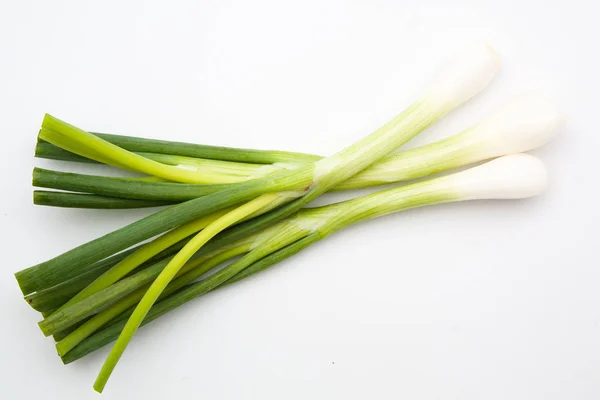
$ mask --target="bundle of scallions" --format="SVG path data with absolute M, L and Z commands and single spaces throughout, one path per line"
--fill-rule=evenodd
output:
M 447 139 L 406 151 L 391 153 L 436 121 L 484 89 L 499 69 L 499 58 L 488 44 L 476 44 L 467 48 L 446 63 L 424 95 L 376 131 L 328 158 L 302 153 L 227 148 L 86 132 L 46 114 L 40 130 L 35 155 L 39 157 L 75 162 L 95 162 L 143 174 L 141 178 L 107 177 L 34 169 L 33 185 L 51 190 L 34 191 L 34 202 L 41 205 L 105 209 L 167 206 L 156 213 L 42 263 L 14 274 L 27 302 L 45 318 L 38 325 L 46 336 L 52 335 L 63 363 L 70 363 L 111 342 L 116 341 L 93 387 L 100 392 L 137 329 L 167 312 L 198 296 L 266 269 L 346 226 L 393 212 L 440 203 L 480 199 L 518 199 L 542 193 L 546 183 L 545 166 L 535 157 L 521 153 L 543 145 L 553 137 L 561 121 L 555 105 L 539 93 L 527 93 L 504 105 L 477 124 Z M 321 207 L 305 207 L 313 200 L 329 190 L 345 190 L 412 180 L 488 160 L 492 160 L 462 171 L 426 179 Z

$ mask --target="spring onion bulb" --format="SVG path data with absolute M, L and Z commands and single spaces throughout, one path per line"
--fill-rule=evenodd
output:
M 504 155 L 529 151 L 548 143 L 557 133 L 562 123 L 562 116 L 555 102 L 541 92 L 531 92 L 520 96 L 486 116 L 482 121 L 462 132 L 431 144 L 390 155 L 378 163 L 337 186 L 336 189 L 352 189 L 370 186 L 376 184 L 399 182 L 420 178 L 439 172 L 464 166 Z
M 342 228 L 354 223 L 410 208 L 449 202 L 486 199 L 519 199 L 537 196 L 545 190 L 547 183 L 547 174 L 543 164 L 537 157 L 520 153 L 501 157 L 480 165 L 457 173 L 378 192 L 373 194 L 322 207 L 303 209 L 290 219 L 291 223 L 302 227 L 307 236 L 314 234 L 324 237 Z M 271 239 L 266 241 L 263 236 L 261 245 L 283 240 L 281 234 L 271 234 Z M 291 241 L 299 240 L 296 236 Z

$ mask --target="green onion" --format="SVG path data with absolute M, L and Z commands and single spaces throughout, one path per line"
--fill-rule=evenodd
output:
M 143 271 L 135 275 L 136 283 L 128 281 L 127 296 L 120 299 L 113 294 L 110 294 L 110 300 L 118 300 L 118 301 L 78 326 L 70 333 L 57 343 L 56 347 L 58 352 L 61 356 L 66 354 L 90 335 L 107 323 L 113 320 L 141 300 L 149 286 L 147 285 L 139 289 L 141 290 L 131 291 L 138 287 L 137 281 L 145 283 L 157 275 L 159 271 L 153 271 L 154 275 L 150 276 Z M 250 250 L 249 244 L 241 244 L 234 246 L 230 246 L 214 254 L 211 254 L 207 257 L 200 257 L 190 260 L 179 272 L 178 276 L 193 270 L 193 277 L 190 275 L 186 277 L 186 280 L 177 280 L 172 283 L 169 288 L 162 293 L 160 297 L 165 297 L 179 289 L 187 283 L 194 277 L 198 277 L 218 265 Z M 83 302 L 88 302 L 87 307 L 92 307 L 93 305 L 88 299 L 94 296 L 90 296 Z M 72 320 L 63 324 L 74 326 Z M 70 318 L 73 314 L 70 310 L 68 314 Z M 74 307 L 80 306 L 78 302 Z
M 168 257 L 149 266 L 135 274 L 121 280 L 103 289 L 94 291 L 91 293 L 86 293 L 82 296 L 80 292 L 76 302 L 72 299 L 39 323 L 41 329 L 46 336 L 52 335 L 69 327 L 87 317 L 94 314 L 104 306 L 121 298 L 148 283 L 160 273 L 173 257 Z M 189 261 L 180 272 L 184 273 L 213 258 L 218 256 L 223 253 L 230 250 L 232 246 L 225 246 L 207 253 L 196 254 L 195 258 Z M 236 243 L 234 248 L 245 248 L 249 245 L 245 243 Z
M 551 103 L 542 96 L 533 94 L 521 97 L 489 116 L 482 122 L 454 137 L 462 139 L 454 141 L 469 144 L 460 146 L 479 149 L 479 155 L 475 152 L 467 153 L 478 157 L 494 155 L 501 150 L 508 153 L 521 149 L 530 149 L 544 144 L 555 134 L 557 126 L 560 121 L 559 115 Z M 431 158 L 426 154 L 422 154 L 423 158 L 432 160 L 432 164 L 439 164 L 441 160 L 448 158 L 448 153 L 456 155 L 456 147 L 446 146 L 450 151 L 445 153 L 437 151 L 438 158 Z M 113 283 L 130 270 L 126 269 L 119 275 L 103 285 L 97 291 Z M 68 303 L 73 304 L 85 297 L 85 290 Z M 195 231 L 205 226 L 207 222 L 200 222 L 198 226 L 191 230 Z M 529 109 L 529 113 L 523 113 L 522 109 Z M 186 231 L 182 237 L 187 236 L 191 231 Z M 111 301 L 115 298 L 108 298 L 104 301 Z M 243 271 L 247 275 L 251 269 Z M 168 236 L 160 239 L 164 242 Z M 159 245 L 160 240 L 152 244 Z M 157 276 L 154 271 L 152 277 Z
M 196 170 L 189 170 L 161 163 L 123 149 L 104 140 L 46 114 L 38 137 L 63 149 L 108 165 L 139 172 L 173 181 L 188 183 L 220 183 L 227 179 L 227 175 L 215 173 L 200 173 Z
M 503 157 L 462 172 L 376 193 L 340 203 L 301 211 L 256 237 L 257 242 L 246 256 L 199 282 L 184 286 L 182 290 L 167 289 L 166 293 L 174 293 L 152 307 L 143 322 L 145 324 L 192 299 L 222 285 L 231 283 L 263 270 L 302 250 L 311 244 L 349 225 L 405 209 L 448 202 L 482 199 L 514 199 L 531 197 L 540 194 L 546 186 L 546 173 L 543 164 L 535 157 L 523 154 L 516 154 Z M 86 339 L 66 353 L 60 352 L 64 363 L 69 363 L 114 340 L 125 326 L 125 319 L 131 310 L 120 317 L 115 312 L 111 316 L 116 322 Z M 125 303 L 121 301 L 112 306 L 119 311 L 126 311 L 135 301 Z M 176 288 L 189 281 L 184 274 L 172 282 Z M 199 275 L 193 269 L 187 274 Z
M 66 338 L 67 337 L 74 331 L 90 319 L 88 318 L 85 319 L 63 330 L 52 335 L 52 339 L 53 338 L 55 342 L 59 342 Z
M 283 151 L 261 150 L 248 149 L 203 145 L 181 142 L 177 142 L 144 138 L 92 132 L 92 134 L 108 142 L 131 152 L 161 154 L 202 159 L 207 159 L 257 164 L 291 163 L 316 161 L 322 157 L 309 154 Z M 56 147 L 40 139 L 36 147 L 36 157 L 70 161 L 72 158 L 86 162 L 94 162 L 93 160 L 77 158 L 74 154 Z
M 161 262 L 116 283 L 111 286 L 88 295 L 73 305 L 69 304 L 50 316 L 40 323 L 40 327 L 46 335 L 53 334 L 57 331 L 61 331 L 95 312 L 102 306 L 109 303 L 113 303 L 110 307 L 102 311 L 87 322 L 75 333 L 68 340 L 71 346 L 76 344 L 97 329 L 104 323 L 139 301 L 146 290 L 138 291 L 136 295 L 129 296 L 124 300 L 115 303 L 118 299 L 145 284 L 158 275 L 167 263 Z M 286 229 L 281 229 L 281 223 L 258 234 L 248 236 L 224 246 L 214 246 L 212 251 L 209 246 L 206 251 L 198 253 L 178 272 L 177 276 L 184 275 L 169 287 L 168 293 L 189 283 L 196 279 L 211 268 L 221 263 L 220 259 L 226 254 L 231 255 L 234 251 L 236 256 L 248 252 L 276 233 L 282 237 L 303 237 L 305 233 L 294 224 Z M 58 352 L 62 354 L 67 353 L 64 343 Z
M 561 120 L 555 105 L 540 93 L 533 92 L 519 97 L 486 117 L 483 121 L 451 137 L 428 145 L 390 155 L 375 163 L 370 167 L 336 186 L 333 190 L 346 190 L 421 178 L 442 171 L 459 167 L 509 153 L 528 151 L 545 143 L 553 136 Z M 214 185 L 196 185 L 158 182 L 154 182 L 141 178 L 116 178 L 51 171 L 35 168 L 33 176 L 34 186 L 134 199 L 148 199 L 170 201 L 188 200 L 234 186 L 234 184 Z M 86 202 L 90 202 L 90 208 L 98 205 L 82 195 L 72 194 L 62 205 L 60 195 L 55 195 L 51 192 L 45 192 L 45 196 L 51 200 L 56 196 L 56 203 L 63 206 L 86 207 Z M 100 204 L 107 208 L 129 207 L 130 203 L 107 197 Z M 531 110 L 525 114 L 521 110 Z M 240 163 L 233 163 L 233 168 Z M 72 204 L 67 202 L 72 198 Z
M 386 157 L 389 153 L 485 87 L 498 69 L 497 57 L 488 47 L 478 47 L 464 53 L 442 72 L 428 93 L 376 132 L 333 156 L 325 158 L 299 154 L 293 161 L 267 160 L 255 163 L 239 158 L 241 149 L 230 149 L 212 159 L 209 154 L 212 146 L 197 147 L 203 151 L 183 153 L 181 144 L 123 137 L 116 139 L 128 145 L 129 149 L 47 115 L 42 125 L 38 155 L 73 161 L 87 159 L 149 175 L 141 178 L 94 177 L 43 170 L 34 170 L 34 183 L 51 189 L 70 190 L 66 192 L 35 191 L 35 203 L 75 207 L 121 208 L 160 205 L 184 201 L 46 262 L 17 273 L 17 279 L 24 293 L 45 315 L 40 327 L 57 338 L 59 353 L 64 357 L 82 347 L 92 349 L 88 341 L 98 337 L 108 338 L 104 331 L 123 322 L 121 334 L 103 367 L 94 386 L 99 392 L 103 389 L 109 376 L 138 327 L 169 309 L 220 286 L 234 282 L 268 267 L 349 224 L 402 209 L 443 202 L 485 198 L 519 198 L 538 193 L 545 183 L 543 168 L 537 167 L 537 180 L 517 175 L 524 170 L 536 171 L 535 164 L 525 156 L 508 156 L 468 171 L 316 209 L 300 209 L 327 190 L 342 190 L 413 179 L 509 153 L 528 150 L 547 142 L 559 119 L 550 117 L 546 105 L 518 102 L 455 136 L 433 144 Z M 169 231 L 102 269 L 96 265 L 104 259 L 148 238 Z M 180 253 L 157 262 L 150 262 L 167 249 L 177 247 Z M 212 270 L 224 261 L 239 256 L 243 256 L 222 269 Z M 255 161 L 269 152 L 255 151 Z M 506 171 L 512 172 L 510 185 L 505 179 Z M 482 175 L 490 181 L 482 183 Z
M 115 265 L 128 256 L 140 249 L 144 245 L 140 245 L 90 265 L 83 268 L 80 274 L 73 276 L 67 280 L 55 285 L 25 296 L 25 299 L 30 306 L 36 310 L 42 312 L 48 312 L 56 310 L 64 304 L 71 298 Z M 144 268 L 157 261 L 159 261 L 181 249 L 187 241 L 185 239 L 160 252 L 139 267 L 137 268 Z M 212 249 L 220 245 L 217 241 L 212 248 Z
M 55 258 L 17 273 L 16 277 L 24 294 L 50 287 L 63 281 L 83 266 L 102 259 L 139 242 L 200 217 L 241 202 L 248 200 L 266 192 L 297 190 L 303 190 L 311 185 L 315 179 L 312 166 L 290 171 L 286 171 L 268 178 L 240 183 L 231 188 L 170 207 L 100 238 L 78 247 Z M 473 63 L 464 62 L 465 58 L 456 60 L 427 97 L 421 101 L 373 135 L 377 145 L 360 142 L 351 149 L 362 159 L 366 159 L 378 152 L 382 156 L 417 133 L 434 120 L 469 98 L 487 84 L 498 68 L 498 62 L 496 57 L 487 47 L 483 50 L 473 51 Z M 56 130 L 63 130 L 64 134 L 56 134 L 57 138 L 65 140 L 68 146 L 75 151 L 80 150 L 87 143 L 93 146 L 82 151 L 98 152 L 99 147 L 94 146 L 103 139 L 90 138 L 90 134 L 63 123 L 53 118 L 48 118 L 49 128 Z M 325 160 L 320 160 L 318 177 L 327 169 L 334 174 L 342 169 L 337 179 L 340 182 L 351 175 L 350 169 L 338 168 L 335 172 L 327 167 Z M 450 92 L 451 85 L 445 81 L 468 81 L 467 90 L 454 86 L 456 94 Z M 294 206 L 306 202 L 306 198 L 278 214 L 282 217 L 294 211 Z M 393 128 L 404 133 L 388 143 L 387 137 L 395 132 Z M 105 149 L 113 156 L 123 151 L 105 145 Z M 352 163 L 354 159 L 353 155 L 343 155 L 334 156 L 338 159 L 346 157 L 346 162 Z M 410 127 L 405 123 L 412 118 L 422 122 Z M 369 163 L 363 160 L 354 169 L 362 168 Z M 437 109 L 437 116 L 431 111 L 427 108 Z M 319 193 L 313 190 L 311 197 L 316 197 Z M 473 75 L 481 78 L 472 80 Z M 383 150 L 389 145 L 388 150 Z
M 393 160 L 380 163 L 386 165 L 392 171 L 382 168 L 378 174 L 381 180 L 387 174 L 394 177 L 407 176 L 407 170 L 411 177 L 434 171 L 443 170 L 505 153 L 524 151 L 543 145 L 554 136 L 560 117 L 554 106 L 545 97 L 538 94 L 530 94 L 520 97 L 487 117 L 483 121 L 459 134 L 437 143 L 390 156 Z M 104 288 L 115 282 L 132 269 L 117 264 L 113 269 L 124 268 L 116 276 L 101 283 L 96 281 L 96 287 L 91 287 L 70 300 L 71 305 L 88 294 Z M 194 221 L 188 224 L 191 229 L 184 226 L 177 228 L 180 237 L 184 237 L 205 227 L 209 218 L 198 221 Z M 152 246 L 158 250 L 171 244 L 167 239 L 176 232 L 175 231 L 144 247 Z M 144 260 L 136 261 L 129 256 L 127 261 L 133 269 Z M 378 166 L 376 165 L 357 176 L 363 175 Z M 523 109 L 532 111 L 524 114 Z M 519 113 L 526 116 L 519 119 Z M 214 220 L 216 215 L 209 219 Z M 406 169 L 401 167 L 407 165 Z
M 59 310 L 59 311 L 84 299 L 100 291 L 105 289 L 150 259 L 191 235 L 205 228 L 231 210 L 231 209 L 221 210 L 183 225 L 163 235 L 151 242 L 139 247 L 139 248 L 120 261 L 74 296 L 65 304 Z M 258 211 L 262 213 L 280 205 L 283 201 L 281 197 L 278 197 L 267 205 L 259 207 Z M 242 219 L 252 218 L 251 214 Z
M 108 209 L 123 209 L 134 208 L 157 207 L 174 204 L 173 202 L 160 200 L 141 200 L 102 196 L 90 194 L 76 193 L 70 193 L 51 191 L 45 191 L 35 190 L 33 196 L 34 204 L 45 206 L 73 208 Z
M 27 294 L 53 286 L 60 283 L 79 271 L 85 266 L 100 260 L 156 235 L 183 224 L 211 213 L 253 198 L 265 192 L 274 191 L 296 189 L 309 185 L 311 180 L 311 170 L 305 170 L 300 173 L 296 171 L 287 171 L 274 178 L 246 182 L 238 184 L 234 187 L 172 206 L 80 246 L 52 259 L 16 273 L 15 276 L 23 293 Z
M 496 54 L 487 46 L 481 47 L 477 46 L 460 55 L 443 71 L 428 93 L 387 124 L 372 134 L 332 156 L 316 161 L 314 168 L 302 168 L 292 171 L 294 175 L 305 170 L 312 172 L 313 178 L 307 194 L 298 194 L 306 202 L 310 201 L 364 169 L 409 140 L 428 126 L 484 88 L 497 72 L 499 64 Z M 95 390 L 101 392 L 124 350 L 152 306 L 175 275 L 197 250 L 219 232 L 273 202 L 277 202 L 282 195 L 269 192 L 233 210 L 211 223 L 186 244 L 182 249 L 168 264 L 148 289 L 127 322 L 102 368 L 94 385 Z M 241 271 L 239 265 L 256 261 L 272 251 L 256 258 L 255 250 L 230 266 L 234 267 L 221 270 L 214 274 L 216 282 L 225 281 Z M 207 291 L 214 287 L 212 284 L 206 284 Z
M 98 268 L 79 275 L 57 285 L 25 296 L 25 300 L 29 303 L 31 307 L 38 311 L 46 313 L 50 312 L 49 316 L 58 308 L 64 304 L 75 295 L 91 283 L 102 274 L 106 270 Z
M 62 149 L 49 143 L 42 140 L 38 136 L 38 141 L 35 148 L 35 156 L 39 158 L 43 158 L 56 160 L 76 162 L 87 163 L 97 163 L 96 161 L 76 154 Z
M 153 241 L 140 247 L 105 272 L 68 301 L 61 309 L 74 304 L 84 299 L 89 296 L 109 287 L 109 286 L 125 276 L 139 266 L 158 254 L 165 249 L 179 242 L 194 233 L 204 228 L 220 217 L 225 214 L 224 210 L 219 211 L 181 226 L 176 229 L 165 234 Z
M 80 192 L 86 192 L 105 196 L 144 200 L 171 201 L 179 202 L 194 199 L 228 189 L 237 188 L 237 184 L 208 185 L 194 184 L 181 184 L 169 182 L 154 182 L 139 178 L 122 178 L 98 176 L 54 171 L 38 168 L 34 168 L 33 175 L 33 186 Z

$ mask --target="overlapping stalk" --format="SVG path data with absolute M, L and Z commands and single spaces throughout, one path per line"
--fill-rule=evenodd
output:
M 518 98 L 487 117 L 483 121 L 448 140 L 440 142 L 460 145 L 435 146 L 429 154 L 421 152 L 421 158 L 431 161 L 427 168 L 437 170 L 443 170 L 456 165 L 504 154 L 528 150 L 542 145 L 552 138 L 560 121 L 558 112 L 547 99 L 539 94 L 532 93 Z M 119 295 L 124 296 L 155 278 L 167 263 L 161 262 L 111 286 L 115 282 L 144 262 L 167 252 L 190 234 L 199 230 L 218 217 L 212 216 L 184 225 L 122 257 L 108 270 L 102 269 L 103 275 L 74 296 L 55 313 L 43 321 L 40 325 L 46 334 L 55 334 L 92 314 L 100 307 L 117 300 Z M 58 345 L 59 354 L 64 354 L 87 335 L 99 328 L 107 321 L 107 315 L 115 316 L 115 309 L 111 308 L 107 313 L 103 312 L 88 323 L 73 336 Z M 37 300 L 32 306 L 41 308 L 40 300 L 49 300 L 47 294 L 53 294 L 53 290 L 47 290 L 42 297 L 28 296 L 28 300 Z M 137 303 L 142 292 L 138 290 L 137 297 L 129 297 L 128 306 Z M 400 159 L 412 159 L 401 156 L 409 151 L 395 155 Z M 116 310 L 124 311 L 121 302 Z M 239 241 L 235 244 L 239 246 L 245 243 Z M 228 247 L 216 248 L 221 251 Z M 531 110 L 524 114 L 523 109 Z M 255 239 L 245 237 L 246 241 Z M 471 151 L 463 151 L 467 147 Z M 86 274 L 81 278 L 88 278 Z
M 466 165 L 511 152 L 527 151 L 538 146 L 545 141 L 547 137 L 534 135 L 528 140 L 520 133 L 525 129 L 535 132 L 541 132 L 526 126 L 518 126 L 524 119 L 519 116 L 520 110 L 532 110 L 526 115 L 529 121 L 540 121 L 550 115 L 556 114 L 548 100 L 538 93 L 530 93 L 520 97 L 489 116 L 480 123 L 446 139 L 413 149 L 389 155 L 347 180 L 335 186 L 332 190 L 349 190 L 384 184 L 401 182 L 423 177 L 441 171 Z M 33 186 L 101 195 L 97 197 L 76 193 L 37 191 L 33 195 L 36 204 L 72 207 L 114 208 L 125 207 L 136 207 L 138 201 L 147 201 L 141 206 L 157 206 L 169 202 L 179 202 L 199 197 L 232 187 L 232 184 L 192 185 L 159 181 L 147 178 L 118 178 L 52 171 L 35 168 L 33 175 Z M 258 164 L 245 164 L 239 171 L 252 169 L 251 177 L 289 168 L 277 163 L 268 165 Z M 238 168 L 239 163 L 231 163 L 229 170 Z M 187 168 L 192 162 L 188 160 Z M 296 160 L 295 165 L 302 163 Z
M 293 193 L 266 193 L 227 213 L 207 226 L 185 245 L 182 249 L 167 265 L 150 286 L 136 307 L 108 356 L 94 385 L 95 390 L 101 392 L 122 354 L 146 315 L 168 284 L 192 255 L 214 236 L 228 227 L 253 214 L 285 198 L 294 196 L 303 199 L 293 208 L 285 207 L 290 214 L 339 183 L 344 181 L 364 169 L 409 140 L 444 115 L 476 94 L 486 86 L 497 71 L 499 64 L 496 54 L 487 46 L 474 48 L 461 55 L 442 71 L 441 76 L 429 92 L 384 126 L 370 135 L 336 154 L 318 161 L 312 166 L 302 166 L 292 172 L 292 177 L 299 176 L 302 180 L 307 172 L 312 179 L 303 189 Z M 230 278 L 228 274 L 218 272 L 220 284 Z
M 427 94 L 371 135 L 329 158 L 299 153 L 232 149 L 89 133 L 49 116 L 45 117 L 36 151 L 37 156 L 68 161 L 95 161 L 149 175 L 142 178 L 100 177 L 36 169 L 33 177 L 35 186 L 71 191 L 75 193 L 36 191 L 35 203 L 70 207 L 125 208 L 177 204 L 46 262 L 15 274 L 29 304 L 45 314 L 39 328 L 47 335 L 54 335 L 63 361 L 70 362 L 119 337 L 94 386 L 100 392 L 137 328 L 179 305 L 220 286 L 235 282 L 278 262 L 347 225 L 403 209 L 444 202 L 482 198 L 522 198 L 540 193 L 546 176 L 540 163 L 528 156 L 508 156 L 461 173 L 438 178 L 315 209 L 301 209 L 325 191 L 350 189 L 413 179 L 498 156 L 532 149 L 548 141 L 555 129 L 559 118 L 543 97 L 525 96 L 474 126 L 447 139 L 426 146 L 392 155 L 388 154 L 486 86 L 498 68 L 498 59 L 488 46 L 470 48 L 444 69 Z M 123 253 L 118 252 L 162 232 L 168 232 L 149 243 Z M 213 273 L 222 262 L 242 256 L 231 264 Z
M 546 183 L 546 174 L 543 164 L 534 157 L 522 154 L 502 157 L 466 171 L 372 194 L 347 201 L 317 208 L 304 209 L 262 232 L 246 238 L 244 242 L 231 244 L 230 248 L 250 247 L 245 256 L 215 273 L 197 282 L 193 282 L 208 271 L 205 267 L 189 268 L 168 286 L 161 299 L 149 312 L 142 324 L 148 323 L 169 311 L 220 286 L 238 281 L 263 270 L 297 253 L 312 244 L 349 225 L 410 208 L 449 202 L 482 199 L 511 199 L 535 196 L 544 190 Z M 114 340 L 123 329 L 126 319 L 132 312 L 132 308 L 143 295 L 143 291 L 139 291 L 105 309 L 64 340 L 57 344 L 57 348 L 64 362 L 69 363 Z M 108 320 L 113 320 L 112 324 L 90 336 L 86 337 Z

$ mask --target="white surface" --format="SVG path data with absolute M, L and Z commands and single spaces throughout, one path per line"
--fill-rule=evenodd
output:
M 147 211 L 110 212 L 43 208 L 31 205 L 30 173 L 33 166 L 64 166 L 32 157 L 35 139 L 44 111 L 87 129 L 225 145 L 296 150 L 329 154 L 370 132 L 399 111 L 431 76 L 440 59 L 471 40 L 488 39 L 502 56 L 503 69 L 487 91 L 412 142 L 421 145 L 464 128 L 513 96 L 533 88 L 551 89 L 567 115 L 566 127 L 553 143 L 534 153 L 546 162 L 551 185 L 544 196 L 524 201 L 491 201 L 414 210 L 353 227 L 327 239 L 261 276 L 197 300 L 142 329 L 132 342 L 103 394 L 109 399 L 308 399 L 354 398 L 459 399 L 595 399 L 600 398 L 600 298 L 598 152 L 600 145 L 598 126 L 598 8 L 592 0 L 504 1 L 239 1 L 219 2 L 87 2 L 5 1 L 0 7 L 0 106 L 2 118 L 1 166 L 4 173 L 0 213 L 3 259 L 0 277 L 2 306 L 0 397 L 4 399 L 96 399 L 91 386 L 107 352 L 106 348 L 76 363 L 62 367 L 49 338 L 43 338 L 36 324 L 40 317 L 23 302 L 12 274 L 145 215 Z

